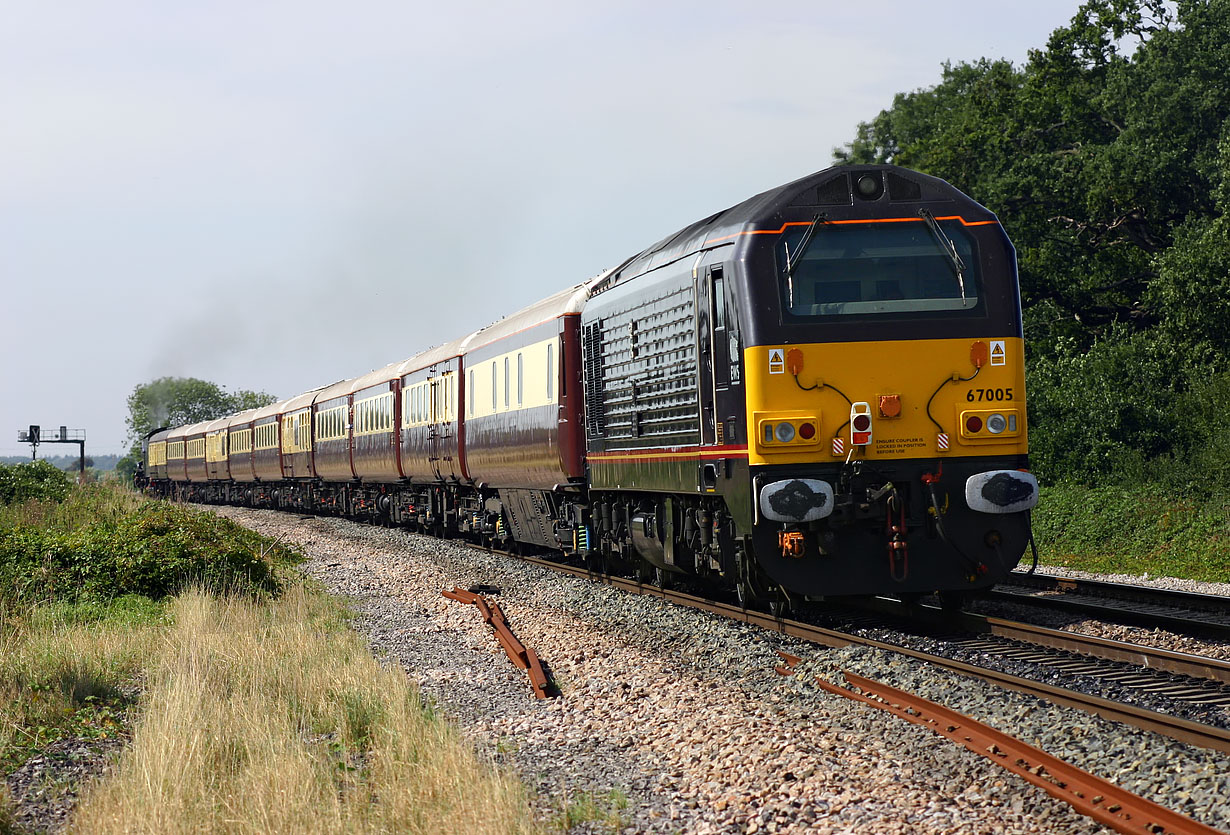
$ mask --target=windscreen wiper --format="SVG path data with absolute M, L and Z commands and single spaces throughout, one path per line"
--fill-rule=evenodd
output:
M 795 253 L 791 256 L 787 243 L 787 255 L 786 278 L 790 279 L 800 263 L 819 225 L 827 216 L 823 213 L 818 213 L 814 217 L 805 232 Z
M 932 213 L 927 208 L 920 208 L 918 214 L 925 222 L 940 244 L 942 249 L 948 257 L 958 280 L 962 301 L 962 308 L 967 302 L 965 290 L 964 274 L 966 267 L 951 239 L 943 232 Z

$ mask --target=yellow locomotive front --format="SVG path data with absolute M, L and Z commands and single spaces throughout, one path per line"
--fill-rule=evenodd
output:
M 1029 541 L 1029 510 L 1037 500 L 1037 482 L 1028 472 L 1023 345 L 1014 252 L 995 216 L 942 181 L 887 166 L 842 170 L 772 216 L 781 223 L 744 233 L 743 281 L 739 281 L 746 439 L 756 561 L 763 573 L 759 584 L 817 597 L 872 593 L 908 595 L 933 591 L 957 592 L 992 585 L 1017 564 Z

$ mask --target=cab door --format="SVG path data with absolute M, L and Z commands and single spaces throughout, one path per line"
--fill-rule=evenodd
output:
M 715 402 L 713 296 L 711 268 L 707 268 L 695 277 L 695 334 L 697 358 L 697 381 L 699 438 L 701 446 L 717 444 Z

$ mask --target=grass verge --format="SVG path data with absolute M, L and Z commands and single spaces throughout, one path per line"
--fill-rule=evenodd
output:
M 337 602 L 294 585 L 280 599 L 266 602 L 189 592 L 169 604 L 174 625 L 153 658 L 148 673 L 147 706 L 113 775 L 85 794 L 73 822 L 73 831 L 94 833 L 263 832 L 520 832 L 534 829 L 526 798 L 517 781 L 491 769 L 443 722 L 422 707 L 418 693 L 399 669 L 383 668 L 348 625 Z
M 1189 498 L 1177 496 L 1151 484 L 1091 487 L 1062 483 L 1045 487 L 1032 517 L 1041 560 L 1045 564 L 1094 572 L 1178 577 L 1211 582 L 1230 582 L 1230 498 L 1225 493 Z
M 21 611 L 0 603 L 0 773 L 6 774 L 50 743 L 66 737 L 96 739 L 120 736 L 123 732 L 123 714 L 133 703 L 142 662 L 155 648 L 163 619 L 161 606 L 145 599 L 123 598 L 105 606 L 62 604 Z
M 211 513 L 144 499 L 120 488 L 84 487 L 0 508 L 0 772 L 16 781 L 25 771 L 18 767 L 62 741 L 131 738 L 108 777 L 89 785 L 69 825 L 77 832 L 522 832 L 536 829 L 523 789 L 512 777 L 495 770 L 426 707 L 401 669 L 382 667 L 348 623 L 346 610 L 336 601 L 284 576 L 296 553 Z M 32 807 L 17 805 L 6 781 L 0 781 L 0 835 L 18 831 Z

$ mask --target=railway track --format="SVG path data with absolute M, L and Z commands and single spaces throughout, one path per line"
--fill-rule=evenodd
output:
M 875 628 L 865 620 L 851 631 L 772 615 L 680 591 L 527 555 L 508 555 L 556 571 L 601 582 L 632 593 L 655 596 L 678 605 L 740 621 L 817 644 L 836 648 L 858 645 L 885 650 L 1101 716 L 1106 719 L 1153 731 L 1185 743 L 1230 753 L 1230 729 L 1188 719 L 1012 674 L 995 668 L 908 646 L 902 642 L 864 634 Z M 1100 639 L 980 616 L 962 615 L 962 624 L 947 638 L 992 658 L 1020 652 L 1021 659 L 1053 670 L 1060 675 L 1089 675 L 1127 687 L 1152 688 L 1148 692 L 1165 694 L 1214 708 L 1230 703 L 1230 663 Z M 881 614 L 915 618 L 919 614 L 928 620 L 947 616 L 937 607 L 921 607 L 921 613 L 896 601 L 882 600 L 878 606 Z
M 892 600 L 877 600 L 859 611 L 873 610 L 894 620 L 881 623 L 862 621 L 863 628 L 890 628 L 917 632 L 921 626 L 929 630 L 928 637 L 992 659 L 1002 658 L 1046 668 L 1064 676 L 1087 676 L 1112 685 L 1210 709 L 1211 715 L 1230 706 L 1230 662 L 1216 659 L 967 612 L 951 613 L 938 607 L 923 605 L 908 606 Z M 1227 715 L 1219 722 L 1226 725 Z
M 1161 629 L 1182 634 L 1230 642 L 1230 597 L 1050 575 L 1031 575 L 1014 571 L 1009 580 L 977 596 L 983 600 L 1047 608 L 1130 625 Z

